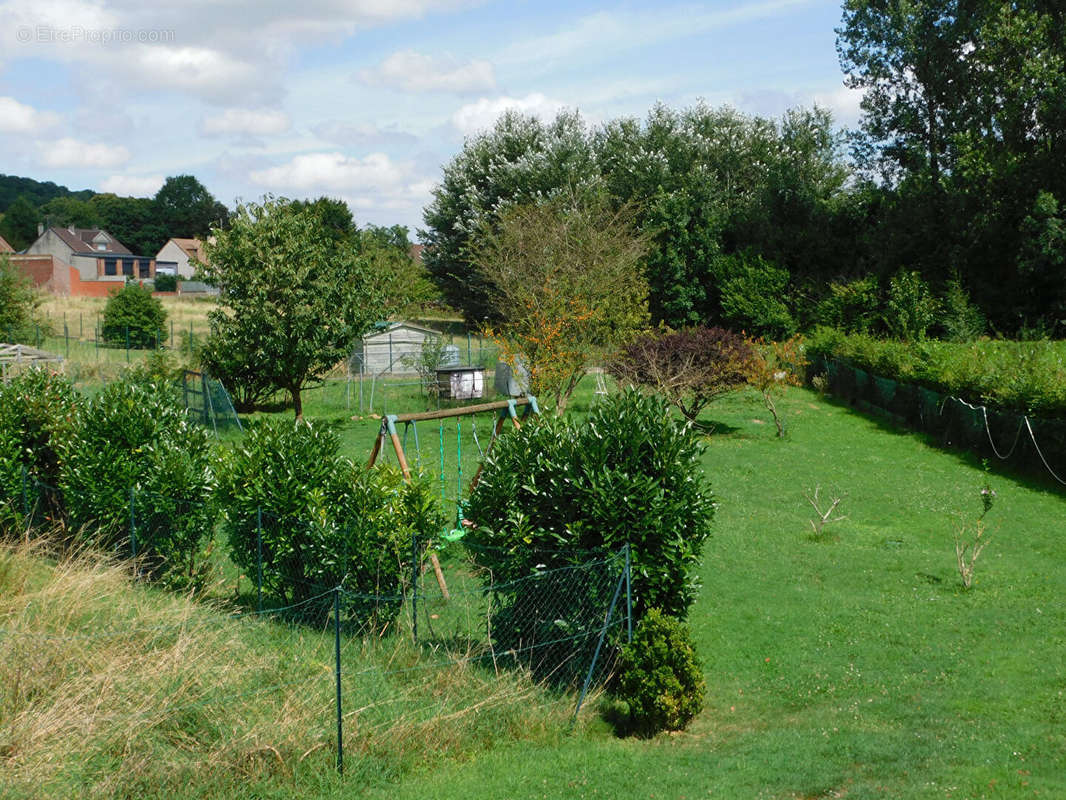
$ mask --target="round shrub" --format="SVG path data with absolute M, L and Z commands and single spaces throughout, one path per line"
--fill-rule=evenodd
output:
M 225 524 L 233 560 L 250 576 L 257 576 L 261 554 L 264 591 L 290 604 L 305 604 L 308 614 L 318 614 L 330 606 L 331 597 L 318 604 L 311 602 L 340 585 L 346 590 L 346 610 L 360 622 L 388 623 L 398 611 L 404 578 L 409 574 L 412 533 L 427 543 L 443 524 L 443 518 L 429 485 L 419 479 L 406 484 L 398 472 L 383 469 L 367 470 L 338 455 L 339 439 L 330 429 L 304 421 L 273 420 L 253 425 L 244 439 L 220 458 L 217 496 L 226 513 Z
M 177 290 L 178 280 L 177 276 L 172 274 L 157 273 L 153 286 L 154 290 L 160 292 L 174 292 Z
M 170 387 L 145 383 L 117 382 L 109 384 L 97 397 L 78 407 L 68 435 L 60 443 L 60 485 L 69 520 L 78 538 L 129 556 L 135 548 L 149 575 L 183 582 L 193 578 L 201 545 L 212 529 L 213 519 L 209 506 L 212 485 L 209 438 L 205 430 L 191 423 Z
M 166 312 L 160 301 L 152 296 L 151 290 L 134 284 L 127 284 L 124 288 L 110 295 L 104 309 L 102 334 L 106 343 L 117 346 L 126 346 L 128 332 L 129 347 L 140 349 L 152 348 L 165 340 L 165 332 Z
M 682 729 L 702 710 L 705 691 L 705 683 L 700 662 L 692 645 L 688 626 L 678 620 L 663 614 L 657 609 L 650 609 L 635 629 L 632 642 L 622 648 L 615 696 L 617 701 L 612 715 L 619 733 L 651 736 L 661 731 Z
M 663 608 L 676 617 L 684 617 L 698 590 L 694 569 L 709 532 L 715 506 L 700 467 L 701 444 L 691 428 L 671 414 L 665 401 L 630 389 L 600 401 L 582 423 L 542 417 L 500 438 L 487 460 L 466 512 L 476 526 L 466 535 L 478 564 L 490 572 L 498 585 L 559 568 L 615 555 L 627 544 L 631 546 L 633 611 L 636 619 L 652 607 Z M 590 580 L 581 587 L 549 592 L 543 604 L 535 606 L 535 592 L 526 588 L 498 590 L 492 626 L 498 645 L 513 646 L 515 642 L 559 638 L 560 620 L 571 628 L 578 625 L 590 603 L 605 611 L 614 585 Z
M 29 369 L 17 375 L 6 384 L 0 384 L 0 525 L 22 522 L 21 516 L 25 506 L 42 511 L 58 511 L 59 458 L 56 450 L 56 442 L 63 436 L 62 429 L 70 423 L 79 398 L 67 377 L 44 369 Z M 23 487 L 23 469 L 28 479 Z

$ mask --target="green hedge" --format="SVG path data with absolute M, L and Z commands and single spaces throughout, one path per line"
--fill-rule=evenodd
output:
M 987 405 L 990 409 L 1007 410 L 1049 418 L 1066 418 L 1066 341 L 1043 341 L 1023 342 L 983 340 L 971 343 L 932 341 L 909 343 L 880 339 L 864 334 L 846 334 L 832 328 L 817 328 L 807 341 L 807 354 L 814 370 L 824 369 L 827 359 L 836 359 L 881 377 L 926 388 L 942 394 L 956 396 L 974 404 Z

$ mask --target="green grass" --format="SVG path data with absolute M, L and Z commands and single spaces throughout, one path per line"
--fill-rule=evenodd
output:
M 493 676 L 465 674 L 410 690 L 402 712 L 375 706 L 374 737 L 355 739 L 345 780 L 333 777 L 326 746 L 300 761 L 303 751 L 329 736 L 318 715 L 305 748 L 296 728 L 280 744 L 262 737 L 256 721 L 284 718 L 285 706 L 248 704 L 218 709 L 188 722 L 203 742 L 176 737 L 168 713 L 148 750 L 162 761 L 145 774 L 160 778 L 153 791 L 170 796 L 436 798 L 462 797 L 995 798 L 1066 797 L 1066 572 L 1061 567 L 1066 531 L 1066 505 L 1062 491 L 1038 478 L 984 472 L 967 454 L 941 450 L 807 391 L 793 390 L 783 402 L 790 435 L 780 441 L 760 405 L 741 395 L 718 402 L 706 412 L 718 431 L 708 438 L 703 468 L 721 504 L 702 564 L 703 591 L 689 618 L 707 676 L 707 707 L 687 732 L 647 741 L 616 739 L 595 717 L 568 737 L 550 694 L 524 695 L 520 682 L 495 686 Z M 328 641 L 267 628 L 250 640 L 226 627 L 225 641 L 248 666 L 233 673 L 238 686 L 252 685 L 270 671 L 328 670 Z M 988 520 L 992 540 L 978 563 L 974 589 L 961 590 L 952 541 L 953 526 L 980 513 L 979 489 L 988 479 L 998 495 Z M 334 422 L 351 457 L 366 457 L 381 420 L 359 417 L 328 391 L 308 403 L 308 414 Z M 814 538 L 808 521 L 815 515 L 804 495 L 817 485 L 823 496 L 841 496 L 844 519 Z M 49 758 L 64 772 L 67 790 L 77 785 L 77 770 L 60 748 Z M 475 699 L 492 691 L 518 700 L 481 710 Z M 589 383 L 575 400 L 573 414 L 595 401 Z M 306 702 L 328 703 L 329 675 Z M 121 768 L 123 737 L 104 750 Z M 117 595 L 99 592 L 100 614 Z M 446 462 L 447 483 L 455 478 L 450 452 Z M 462 582 L 459 567 L 446 563 L 446 572 Z M 276 762 L 265 743 L 282 752 L 281 767 Z M 439 451 L 435 427 L 428 446 Z
M 1066 796 L 1066 694 L 1065 575 L 1060 566 L 1066 531 L 1066 503 L 1051 487 L 1022 478 L 992 475 L 998 502 L 988 517 L 993 539 L 978 564 L 976 587 L 963 592 L 955 569 L 952 532 L 958 513 L 975 518 L 985 474 L 965 456 L 932 449 L 915 436 L 899 433 L 807 392 L 795 391 L 786 399 L 790 436 L 779 442 L 756 406 L 738 397 L 713 405 L 708 413 L 725 433 L 710 437 L 704 466 L 721 504 L 702 570 L 704 589 L 690 616 L 697 648 L 705 660 L 708 706 L 687 733 L 642 743 L 586 733 L 553 748 L 506 747 L 466 764 L 434 771 L 372 796 L 462 798 L 476 793 L 494 797 L 887 797 L 900 798 Z M 821 540 L 812 540 L 805 492 L 817 486 L 845 497 L 839 510 L 849 518 L 828 528 Z

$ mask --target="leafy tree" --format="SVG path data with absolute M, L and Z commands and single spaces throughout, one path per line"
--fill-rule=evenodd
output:
M 357 232 L 356 247 L 360 257 L 368 262 L 384 294 L 383 316 L 399 316 L 411 312 L 416 312 L 428 304 L 439 301 L 440 293 L 423 264 L 413 258 L 407 228 L 398 224 L 390 227 L 369 225 Z
M 152 290 L 130 282 L 122 289 L 110 295 L 104 309 L 102 333 L 104 340 L 111 345 L 124 346 L 141 349 L 152 348 L 165 341 L 166 311 L 158 299 L 152 296 Z
M 26 248 L 37 239 L 37 225 L 41 218 L 38 210 L 26 196 L 20 195 L 7 209 L 0 223 L 0 235 L 17 251 Z
M 42 206 L 39 213 L 46 227 L 56 226 L 63 227 L 73 226 L 79 228 L 92 228 L 101 227 L 101 219 L 98 207 L 88 200 L 84 200 L 69 195 L 54 198 Z
M 116 238 L 134 254 L 154 256 L 169 237 L 166 231 L 155 219 L 153 201 L 147 198 L 119 197 L 111 192 L 94 196 L 90 202 L 99 215 L 100 226 Z
M 557 197 L 542 203 L 512 206 L 500 213 L 495 230 L 485 222 L 470 257 L 483 284 L 491 287 L 487 308 L 500 323 L 490 330 L 504 357 L 514 367 L 520 362 L 528 372 L 531 389 L 537 396 L 553 396 L 557 415 L 563 413 L 570 396 L 594 358 L 647 325 L 647 284 L 643 274 L 643 258 L 648 248 L 646 240 L 634 232 L 632 210 L 611 211 L 602 198 Z
M 1036 319 L 1025 321 L 1030 324 L 1042 323 L 1052 335 L 1066 333 L 1066 288 L 1063 277 L 1066 266 L 1066 223 L 1055 196 L 1048 192 L 1040 192 L 1037 197 L 1031 213 L 1022 222 L 1022 239 L 1018 262 L 1019 276 L 1027 287 L 1027 309 L 1043 308 L 1045 312 Z
M 745 385 L 751 371 L 753 355 L 751 344 L 738 334 L 719 328 L 692 328 L 673 331 L 648 333 L 627 343 L 609 364 L 609 371 L 620 380 L 658 393 L 676 407 L 689 422 L 694 424 L 705 407 L 716 399 Z
M 11 262 L 7 254 L 0 254 L 0 341 L 10 343 L 34 341 L 34 327 L 38 322 L 37 310 L 41 302 L 40 295 L 34 288 L 30 279 L 15 265 Z
M 891 279 L 884 312 L 884 319 L 890 333 L 897 338 L 910 342 L 924 339 L 930 327 L 935 323 L 940 304 L 933 295 L 928 285 L 917 271 L 901 271 Z
M 424 262 L 451 306 L 462 311 L 470 324 L 497 322 L 490 297 L 493 288 L 473 266 L 469 254 L 477 232 L 494 228 L 502 211 L 509 205 L 525 204 L 565 191 L 579 191 L 598 182 L 596 158 L 585 124 L 577 114 L 563 112 L 551 123 L 543 123 L 534 117 L 508 112 L 498 120 L 492 131 L 467 139 L 461 152 L 444 168 L 442 179 L 424 213 Z
M 784 298 L 788 296 L 789 273 L 758 256 L 753 257 L 746 254 L 718 259 L 729 264 L 720 270 L 724 278 L 721 291 L 722 317 L 732 328 L 744 330 L 754 336 L 775 338 L 784 338 L 796 332 L 796 324 Z
M 829 286 L 829 292 L 818 304 L 815 316 L 817 324 L 833 327 L 848 333 L 868 333 L 878 320 L 880 305 L 879 289 L 877 281 L 874 277 L 868 276 L 845 283 L 832 282 Z
M 204 237 L 215 227 L 224 227 L 230 214 L 225 206 L 217 201 L 203 185 L 192 175 L 180 175 L 167 178 L 152 200 L 154 222 L 166 231 L 166 237 Z M 155 253 L 165 242 L 165 238 L 150 252 Z
M 212 331 L 205 356 L 206 365 L 224 382 L 252 380 L 256 385 L 285 390 L 291 395 L 296 416 L 303 416 L 302 389 L 350 354 L 361 336 L 380 315 L 381 295 L 370 266 L 350 248 L 337 247 L 334 233 L 314 209 L 267 196 L 262 203 L 239 204 L 227 230 L 215 229 L 216 242 L 205 245 L 209 263 L 202 268 L 203 278 L 220 289 L 219 308 L 210 314 Z

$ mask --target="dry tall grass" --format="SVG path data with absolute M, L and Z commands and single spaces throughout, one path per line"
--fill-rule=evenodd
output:
M 333 639 L 329 632 L 265 619 L 239 619 L 191 599 L 132 584 L 128 566 L 86 553 L 48 562 L 33 544 L 0 548 L 0 797 L 243 797 L 337 790 Z M 444 653 L 421 654 L 402 636 L 379 639 L 345 639 L 343 659 L 347 770 L 345 781 L 378 782 L 444 758 L 459 758 L 509 739 L 555 739 L 565 727 L 572 699 L 549 694 L 517 673 L 496 674 Z

